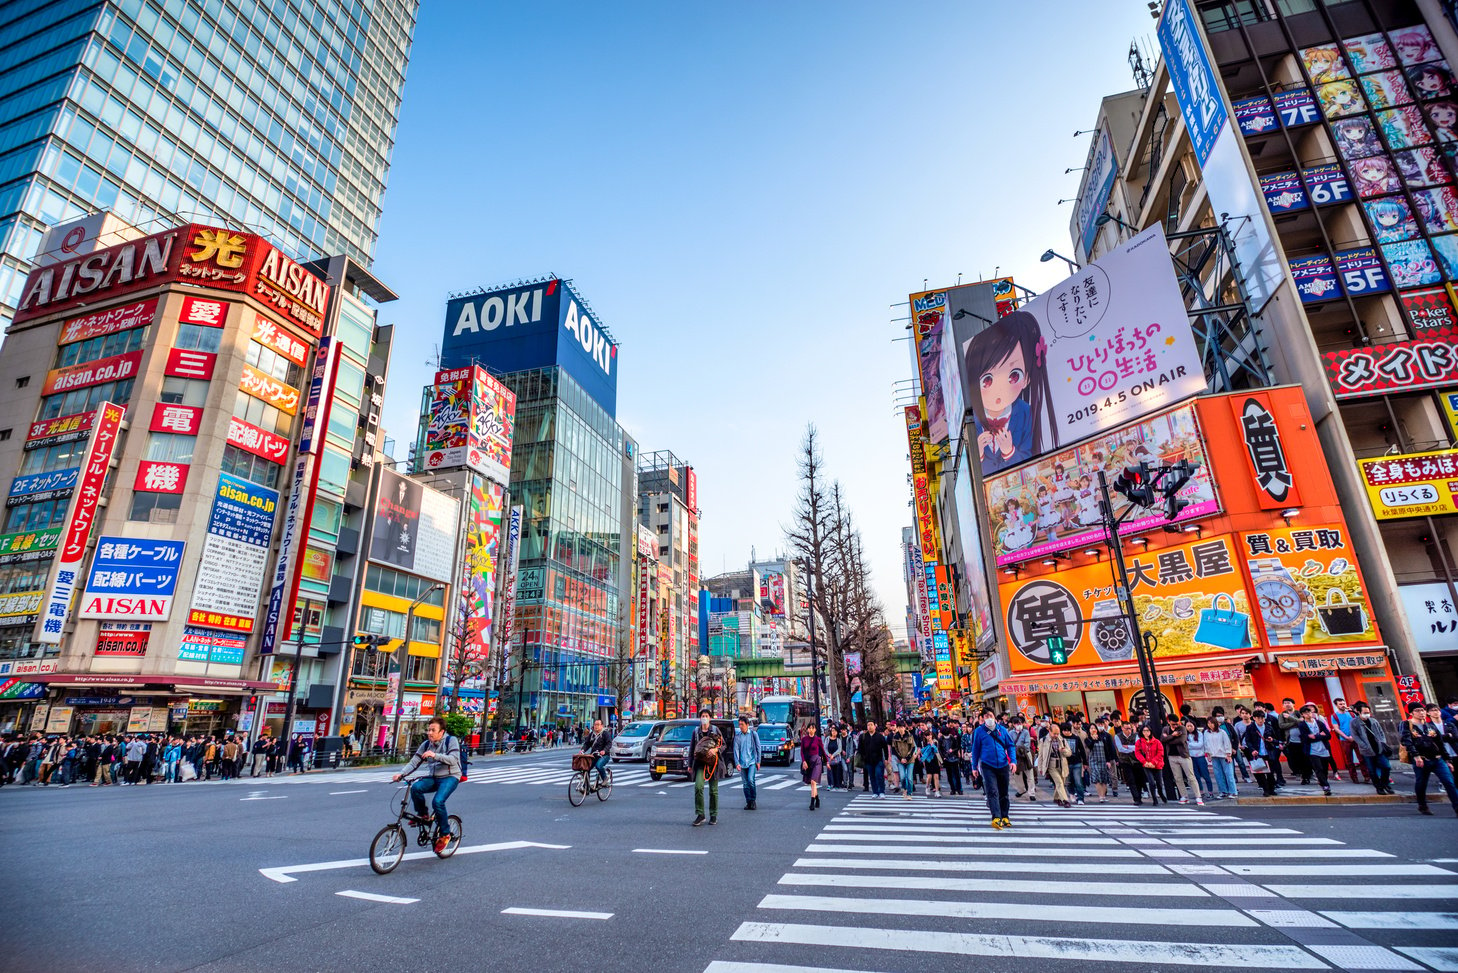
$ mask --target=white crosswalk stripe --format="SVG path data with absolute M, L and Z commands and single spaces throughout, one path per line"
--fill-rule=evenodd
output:
M 992 830 L 980 802 L 973 799 L 856 798 L 827 823 L 721 949 L 705 973 L 830 973 L 967 965 L 972 956 L 1057 973 L 1088 969 L 1174 970 L 1188 967 L 1458 971 L 1458 950 L 1451 945 L 1458 926 L 1458 866 L 1406 860 L 1390 853 L 1192 806 L 1169 808 L 1015 806 L 1012 830 Z M 795 965 L 813 954 L 816 966 Z M 1369 908 L 1387 900 L 1394 909 Z

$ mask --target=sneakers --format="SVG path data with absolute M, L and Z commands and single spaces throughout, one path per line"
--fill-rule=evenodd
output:
M 1002 830 L 1004 826 L 1002 823 L 1002 819 L 998 818 L 993 818 L 990 823 L 990 827 L 996 830 Z
M 711 816 L 707 823 L 712 826 L 717 824 L 717 816 Z
M 1002 828 L 1006 829 L 1012 827 L 1012 823 L 1009 818 L 1005 817 L 1001 819 L 1002 824 Z
M 1079 806 L 1082 806 L 1086 803 L 1082 797 L 1078 797 L 1076 800 L 1076 804 Z
M 1203 799 L 1197 798 L 1195 802 L 1196 806 L 1204 806 L 1205 803 Z
M 1180 797 L 1177 802 L 1182 805 L 1188 804 L 1188 799 L 1185 797 Z
M 706 818 L 702 815 L 697 815 L 691 824 L 695 827 L 702 826 L 705 822 Z
M 434 851 L 437 855 L 442 854 L 448 847 L 452 839 L 450 835 L 440 835 L 435 839 L 433 847 Z

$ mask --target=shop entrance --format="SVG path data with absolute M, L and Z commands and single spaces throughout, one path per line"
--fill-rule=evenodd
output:
M 130 708 L 111 709 L 77 710 L 73 722 L 73 730 L 76 735 L 109 735 L 126 733 L 130 712 Z

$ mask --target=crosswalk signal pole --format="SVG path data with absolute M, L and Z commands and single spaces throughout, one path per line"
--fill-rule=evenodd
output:
M 1157 685 L 1151 647 L 1142 635 L 1129 586 L 1121 542 L 1118 531 L 1119 521 L 1114 517 L 1107 478 L 1102 468 L 1098 473 L 1101 496 L 1101 509 L 1102 523 L 1117 571 L 1118 598 L 1134 642 L 1134 652 L 1139 663 L 1142 687 L 1149 710 L 1148 722 L 1157 734 L 1164 721 L 1162 699 Z

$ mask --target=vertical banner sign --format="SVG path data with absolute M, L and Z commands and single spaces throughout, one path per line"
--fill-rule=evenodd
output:
M 43 609 L 35 640 L 43 644 L 58 645 L 61 641 L 62 630 L 69 613 L 89 536 L 95 517 L 97 506 L 125 413 L 125 406 L 106 401 L 98 409 L 78 486 L 73 493 L 57 557 L 56 573 Z
M 259 650 L 260 654 L 273 654 L 281 640 L 280 623 L 286 610 L 292 618 L 292 604 L 296 593 L 303 560 L 295 551 L 302 550 L 312 516 L 313 498 L 318 482 L 318 456 L 328 421 L 339 349 L 331 337 L 323 337 L 316 354 L 291 483 L 289 499 L 275 564 L 275 570 Z
M 499 613 L 499 629 L 497 637 L 504 658 L 508 651 L 512 633 L 516 595 L 517 570 L 519 565 L 520 543 L 525 507 L 516 504 L 510 511 L 506 541 L 507 545 L 504 558 L 501 609 Z
M 493 627 L 497 620 L 495 600 L 504 496 L 504 487 L 482 476 L 472 476 L 467 514 L 466 549 L 461 596 L 469 607 L 464 644 L 464 659 L 468 662 L 484 662 L 489 653 Z

